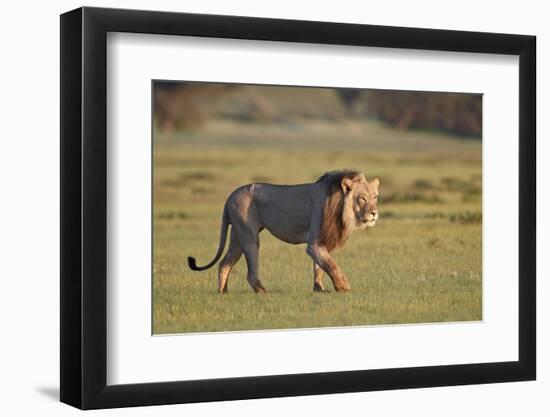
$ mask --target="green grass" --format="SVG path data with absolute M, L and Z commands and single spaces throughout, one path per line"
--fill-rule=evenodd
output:
M 481 198 L 481 144 L 432 133 L 397 131 L 373 122 L 344 122 L 320 127 L 318 121 L 301 128 L 224 122 L 210 123 L 203 132 L 174 135 L 155 134 L 154 163 L 154 190 L 153 333 L 171 333 L 458 321 L 481 320 L 482 305 Z M 221 211 L 226 198 L 236 186 L 251 182 L 298 183 L 313 181 L 325 171 L 343 168 L 359 168 L 369 177 L 381 177 L 380 219 L 376 227 L 354 234 L 343 249 L 335 253 L 336 260 L 349 278 L 352 290 L 347 293 L 313 293 L 312 260 L 305 254 L 305 245 L 294 246 L 279 241 L 265 231 L 261 233 L 260 276 L 269 293 L 261 295 L 254 294 L 245 279 L 246 265 L 243 257 L 229 276 L 229 294 L 217 294 L 217 266 L 204 272 L 191 272 L 185 263 L 188 255 L 196 257 L 199 264 L 210 260 L 217 249 Z M 330 279 L 325 277 L 325 287 L 332 288 Z

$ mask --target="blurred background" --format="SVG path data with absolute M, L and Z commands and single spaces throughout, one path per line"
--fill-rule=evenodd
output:
M 482 95 L 447 93 L 155 81 L 153 85 L 154 223 L 154 333 L 430 322 L 481 320 Z M 261 237 L 260 275 L 271 296 L 260 300 L 252 295 L 245 278 L 245 260 L 238 263 L 229 279 L 229 294 L 221 299 L 216 293 L 216 267 L 197 275 L 185 267 L 186 256 L 195 256 L 200 264 L 210 260 L 218 247 L 220 217 L 226 197 L 238 186 L 253 182 L 288 184 L 313 182 L 326 171 L 348 168 L 362 170 L 368 178 L 381 178 L 379 203 L 380 219 L 376 227 L 353 237 L 335 257 L 351 281 L 352 291 L 344 298 L 321 298 L 312 292 L 311 261 L 302 249 L 278 241 L 265 232 Z
M 160 130 L 169 131 L 201 129 L 211 121 L 223 119 L 243 122 L 271 124 L 299 124 L 304 125 L 313 120 L 335 121 L 352 120 L 379 120 L 390 126 L 401 129 L 439 130 L 468 138 L 481 139 L 482 124 L 481 109 L 482 102 L 481 95 L 377 90 L 289 87 L 207 83 L 162 82 L 155 82 L 154 94 L 155 126 Z

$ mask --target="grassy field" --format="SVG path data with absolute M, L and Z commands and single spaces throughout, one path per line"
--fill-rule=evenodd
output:
M 306 125 L 265 125 L 221 121 L 210 123 L 200 133 L 154 134 L 154 189 L 153 330 L 154 334 L 171 333 L 432 322 L 482 320 L 481 142 L 472 140 L 462 140 L 430 132 L 410 132 L 391 129 L 374 122 L 310 123 Z M 376 227 L 354 234 L 345 247 L 335 254 L 335 258 L 350 280 L 352 290 L 347 293 L 313 293 L 312 260 L 305 254 L 305 245 L 293 246 L 277 240 L 265 231 L 261 233 L 260 276 L 269 294 L 255 295 L 246 281 L 246 264 L 243 257 L 229 276 L 229 294 L 217 294 L 217 266 L 204 272 L 193 272 L 187 267 L 186 258 L 192 254 L 200 265 L 211 259 L 217 249 L 222 208 L 229 193 L 239 185 L 253 182 L 300 183 L 315 181 L 323 172 L 343 168 L 360 169 L 369 178 L 376 176 L 381 179 L 379 203 L 380 219 Z M 332 288 L 330 278 L 325 277 L 326 288 Z

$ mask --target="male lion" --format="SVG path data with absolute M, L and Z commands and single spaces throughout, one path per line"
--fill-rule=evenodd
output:
M 228 224 L 232 225 L 229 248 L 219 266 L 218 283 L 218 292 L 225 293 L 228 289 L 227 284 L 228 276 L 232 268 L 244 253 L 248 267 L 247 280 L 255 292 L 266 292 L 258 276 L 259 234 L 264 228 L 281 240 L 293 244 L 307 243 L 307 254 L 313 259 L 314 291 L 324 291 L 322 280 L 323 271 L 329 275 L 336 291 L 346 291 L 350 288 L 348 280 L 329 253 L 336 248 L 342 247 L 353 230 L 360 230 L 374 226 L 378 217 L 377 201 L 379 182 L 378 178 L 369 182 L 361 172 L 345 170 L 341 171 L 327 172 L 314 183 L 294 185 L 276 185 L 260 183 L 245 185 L 235 190 L 226 201 L 223 211 L 219 247 L 214 259 L 207 265 L 199 267 L 193 257 L 188 258 L 189 267 L 193 270 L 200 271 L 210 268 L 220 259 L 225 247 Z

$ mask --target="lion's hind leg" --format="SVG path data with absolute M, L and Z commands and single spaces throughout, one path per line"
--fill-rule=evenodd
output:
M 259 279 L 259 234 L 260 226 L 257 231 L 256 228 L 244 227 L 238 225 L 234 225 L 239 241 L 239 243 L 244 253 L 247 264 L 247 281 L 256 293 L 262 293 L 267 291 Z
M 241 257 L 243 253 L 242 249 L 239 243 L 234 231 L 232 230 L 231 234 L 229 247 L 227 252 L 224 258 L 220 262 L 219 266 L 218 279 L 218 293 L 226 293 L 228 290 L 228 285 L 227 283 L 229 275 L 233 267 L 238 261 Z
M 248 270 L 247 273 L 247 281 L 256 293 L 262 293 L 267 291 L 259 279 L 259 234 L 263 227 L 259 219 L 259 214 L 255 206 L 248 201 L 249 204 L 245 205 L 242 204 L 235 208 L 230 210 L 230 215 L 232 227 L 232 234 L 234 233 L 243 252 L 246 260 Z
M 243 249 L 247 263 L 248 270 L 247 275 L 247 280 L 253 290 L 257 293 L 263 293 L 267 292 L 267 291 L 261 282 L 258 276 L 259 268 L 259 240 L 257 235 L 256 240 L 252 242 L 248 242 Z

